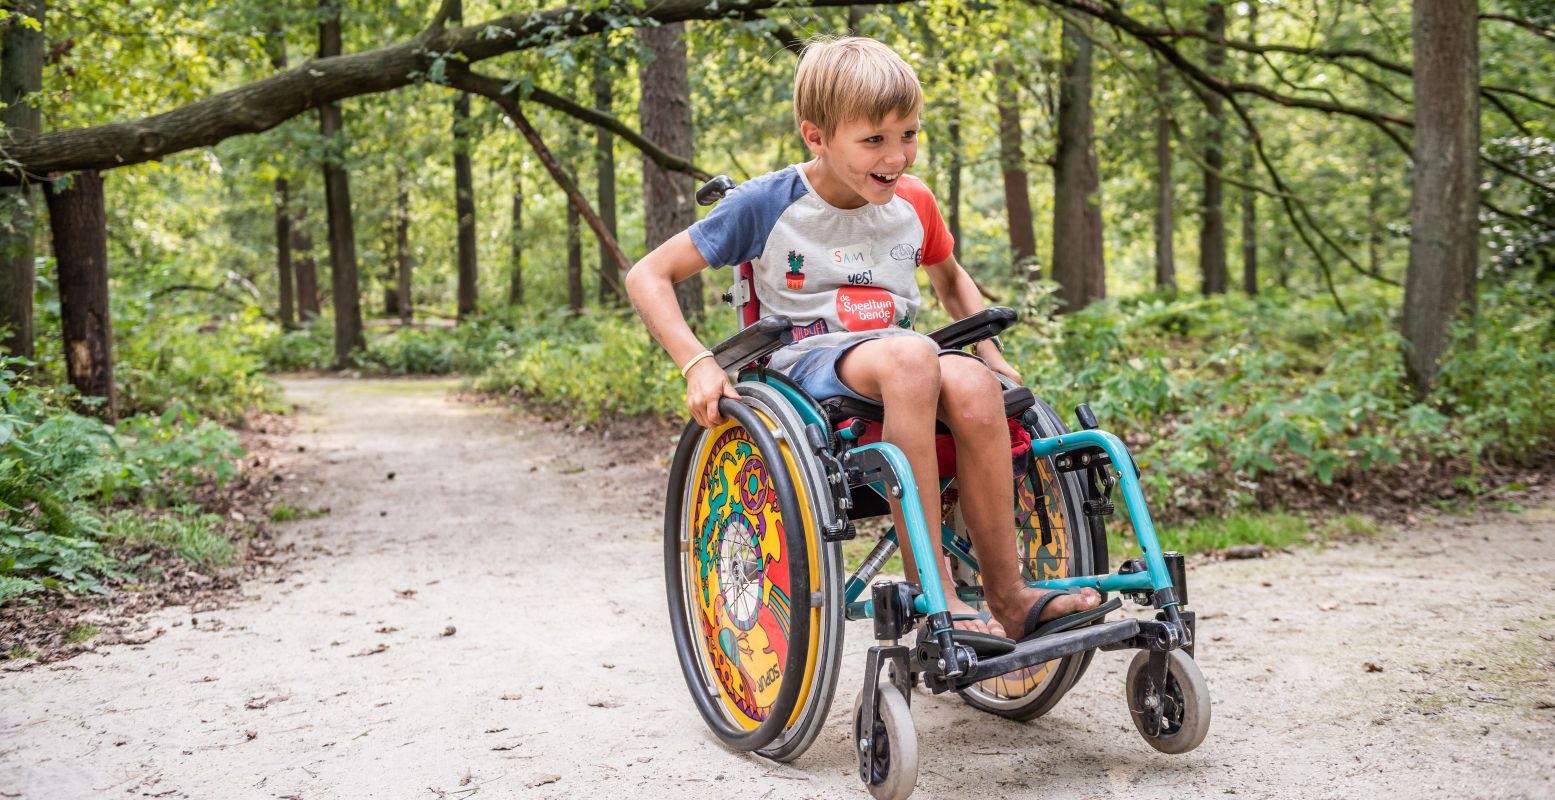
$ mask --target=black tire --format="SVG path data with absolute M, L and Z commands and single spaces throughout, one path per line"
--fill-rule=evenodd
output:
M 847 579 L 839 542 L 825 542 L 820 532 L 825 524 L 835 520 L 835 507 L 821 461 L 807 448 L 785 448 L 794 460 L 804 492 L 800 502 L 809 501 L 813 525 L 807 532 L 808 541 L 815 547 L 811 557 L 812 591 L 820 597 L 819 607 L 814 606 L 811 633 L 816 640 L 809 685 L 801 694 L 802 701 L 796 716 L 773 742 L 757 751 L 758 755 L 780 762 L 791 762 L 807 751 L 824 726 L 834 698 L 843 654 L 843 639 L 846 622 L 844 584 Z M 762 383 L 741 381 L 735 388 L 781 427 L 785 442 L 807 442 L 801 416 L 784 394 Z
M 723 684 L 714 672 L 709 649 L 701 633 L 693 630 L 687 594 L 698 588 L 686 571 L 686 559 L 692 558 L 689 539 L 683 543 L 681 533 L 691 527 L 687 517 L 694 461 L 710 432 L 690 421 L 684 431 L 671 465 L 666 505 L 664 553 L 667 597 L 678 660 L 695 705 L 706 723 L 727 746 L 740 751 L 756 751 L 779 739 L 799 704 L 809 657 L 809 647 L 787 647 L 775 697 L 758 721 L 752 716 L 753 728 L 740 723 L 728 709 L 735 701 L 720 700 Z M 784 469 L 766 469 L 765 464 L 780 465 L 785 463 L 777 442 L 757 412 L 745 404 L 726 399 L 720 402 L 720 412 L 735 422 L 724 433 L 740 428 L 762 464 L 756 483 L 779 517 L 802 514 L 792 476 Z M 804 524 L 783 524 L 788 604 L 809 610 L 810 580 Z M 765 563 L 739 560 L 735 570 L 741 599 L 748 599 L 745 591 L 755 579 L 758 599 L 766 585 Z M 810 613 L 790 613 L 787 617 L 787 641 L 809 642 Z M 716 534 L 720 541 L 735 531 L 750 537 L 742 544 L 753 546 L 758 540 L 750 530 L 731 527 Z M 720 555 L 717 574 L 724 575 L 726 562 L 733 565 L 736 558 Z M 754 620 L 764 606 L 748 612 Z
M 1164 688 L 1159 689 L 1144 675 L 1151 653 L 1141 649 L 1130 663 L 1126 675 L 1126 690 L 1131 718 L 1142 737 L 1158 751 L 1174 755 L 1188 752 L 1199 746 L 1207 735 L 1212 717 L 1210 698 L 1205 680 L 1195 661 L 1180 649 L 1167 652 L 1167 675 Z M 1155 726 L 1151 702 L 1164 704 L 1160 726 Z
M 982 711 L 1019 721 L 1029 721 L 1048 713 L 1078 680 L 1088 667 L 1094 651 L 1078 654 L 987 681 L 964 690 L 960 694 L 969 705 Z M 1096 539 L 1083 510 L 1084 486 L 1077 473 L 1058 473 L 1049 459 L 1033 459 L 1029 469 L 1034 483 L 1051 477 L 1062 500 L 1060 509 L 1048 509 L 1049 514 L 1063 519 L 1053 520 L 1055 529 L 1068 539 L 1066 565 L 1067 575 L 1092 574 L 1106 570 L 1107 553 L 1095 551 Z M 1067 434 L 1069 429 L 1049 405 L 1039 399 L 1032 408 L 1027 427 L 1035 439 Z
M 919 766 L 918 744 L 907 700 L 890 681 L 881 681 L 877 687 L 876 717 L 873 733 L 877 743 L 873 763 L 869 765 L 871 774 L 868 790 L 876 800 L 905 800 L 914 792 Z M 855 698 L 852 716 L 852 742 L 857 758 L 862 760 L 864 756 L 858 745 L 862 737 L 862 720 L 863 690 Z

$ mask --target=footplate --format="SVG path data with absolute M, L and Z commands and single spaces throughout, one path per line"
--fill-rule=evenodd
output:
M 1017 644 L 1015 650 L 1007 654 L 979 661 L 963 676 L 955 680 L 955 689 L 961 689 L 986 679 L 997 677 L 1022 668 L 1060 658 L 1134 637 L 1139 632 L 1139 622 L 1133 618 L 1061 632 Z

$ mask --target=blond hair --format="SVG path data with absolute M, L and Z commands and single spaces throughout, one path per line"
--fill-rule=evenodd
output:
M 886 45 L 866 37 L 849 36 L 845 37 L 818 37 L 809 41 L 802 52 L 796 71 L 793 93 L 796 126 L 806 120 L 818 126 L 825 137 L 830 138 L 841 124 L 861 119 L 877 124 L 894 113 L 904 117 L 920 110 L 923 102 L 921 86 L 912 67 Z

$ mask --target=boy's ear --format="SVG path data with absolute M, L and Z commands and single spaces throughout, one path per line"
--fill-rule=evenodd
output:
M 825 152 L 825 139 L 821 127 L 807 119 L 800 122 L 800 134 L 806 146 L 813 155 L 820 156 Z

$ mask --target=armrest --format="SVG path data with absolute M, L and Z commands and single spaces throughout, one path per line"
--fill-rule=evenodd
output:
M 959 320 L 928 334 L 933 339 L 943 348 L 962 348 L 997 335 L 1011 326 L 1019 319 L 1014 310 L 1006 307 L 993 307 Z
M 769 316 L 761 319 L 713 347 L 714 358 L 720 367 L 726 370 L 752 362 L 793 342 L 792 322 L 785 316 Z

